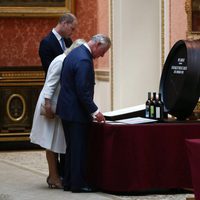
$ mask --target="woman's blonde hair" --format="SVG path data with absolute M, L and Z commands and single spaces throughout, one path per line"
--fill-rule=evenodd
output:
M 74 41 L 70 47 L 71 48 L 69 48 L 65 50 L 65 54 L 68 55 L 69 53 L 70 52 L 74 49 L 78 47 L 86 42 L 84 39 L 78 39 Z

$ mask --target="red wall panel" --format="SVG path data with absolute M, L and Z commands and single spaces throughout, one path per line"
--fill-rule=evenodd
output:
M 51 31 L 51 29 L 55 26 L 57 22 L 57 18 L 48 18 L 43 17 L 33 18 L 28 17 L 26 18 L 18 18 L 9 17 L 5 18 L 0 18 L 0 39 L 1 43 L 0 54 L 0 66 L 41 66 L 40 61 L 38 53 L 38 49 L 40 40 Z M 97 33 L 97 2 L 94 0 L 86 0 L 88 1 L 80 0 L 76 0 L 75 14 L 78 19 L 78 26 L 76 31 L 73 36 L 73 39 L 82 38 L 87 40 L 93 35 Z

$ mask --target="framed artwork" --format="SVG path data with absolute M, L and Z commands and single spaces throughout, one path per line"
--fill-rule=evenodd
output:
M 75 0 L 1 0 L 0 3 L 0 16 L 7 16 L 11 17 L 13 16 L 22 17 L 27 16 L 34 17 L 43 16 L 50 17 L 55 16 L 59 16 L 67 12 L 74 12 L 74 8 Z
M 200 32 L 200 0 L 192 0 L 191 4 L 192 3 L 191 7 L 192 5 L 192 28 L 191 26 L 192 32 Z
M 186 0 L 185 4 L 185 8 L 187 15 L 187 35 L 188 39 L 200 39 L 200 0 Z

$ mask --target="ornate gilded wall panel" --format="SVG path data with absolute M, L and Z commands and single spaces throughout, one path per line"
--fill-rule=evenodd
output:
M 19 72 L 18 67 L 4 67 L 6 68 L 1 67 L 0 70 L 0 130 L 0 141 L 5 140 L 5 141 L 12 138 L 16 138 L 15 140 L 21 139 L 28 138 L 32 125 L 33 116 L 37 100 L 42 87 L 44 82 L 44 74 L 42 70 L 37 67 L 21 67 Z M 25 135 L 26 133 L 27 137 L 20 137 Z

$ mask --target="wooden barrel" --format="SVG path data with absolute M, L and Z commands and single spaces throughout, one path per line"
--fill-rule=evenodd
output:
M 162 96 L 163 101 L 165 106 L 165 111 L 181 120 L 185 119 L 191 115 L 198 101 L 200 94 L 200 40 L 186 41 L 188 40 L 181 40 L 176 42 L 170 51 L 164 65 L 161 77 L 159 90 Z

